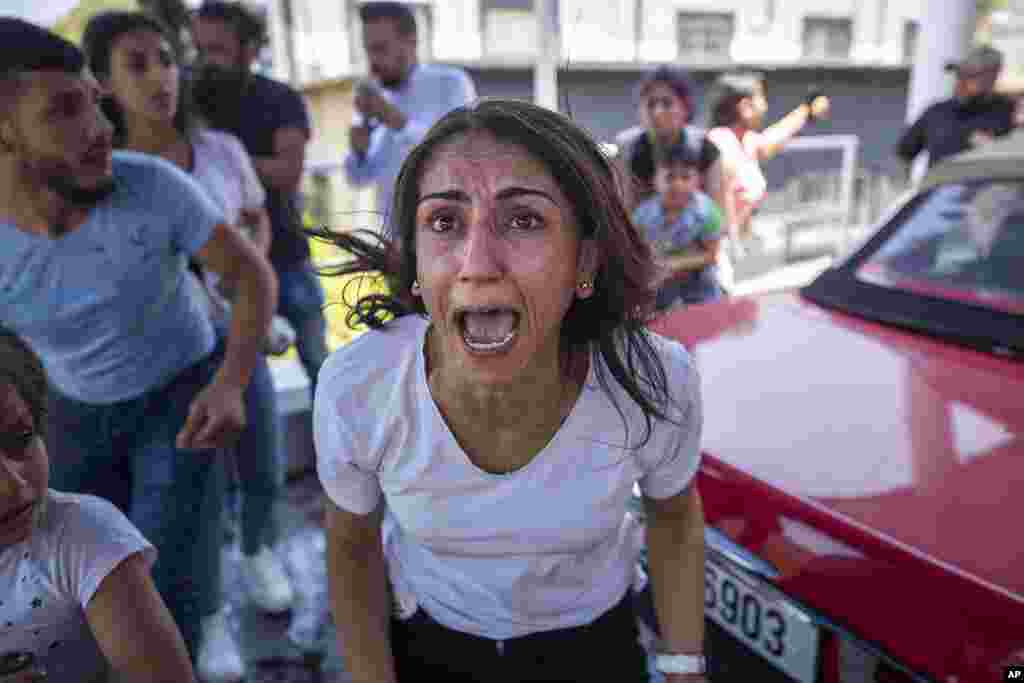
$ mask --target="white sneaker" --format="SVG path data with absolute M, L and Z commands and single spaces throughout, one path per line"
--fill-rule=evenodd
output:
M 285 354 L 290 347 L 294 344 L 297 338 L 297 334 L 287 319 L 279 315 L 274 315 L 265 341 L 264 348 L 265 353 L 276 356 Z
M 242 564 L 242 575 L 250 600 L 262 611 L 275 614 L 287 611 L 291 608 L 294 598 L 294 594 L 290 579 L 281 561 L 269 547 L 263 546 L 256 555 L 243 555 Z
M 197 660 L 197 672 L 200 678 L 207 683 L 236 683 L 242 680 L 245 674 L 245 667 L 238 647 L 231 633 L 226 613 L 223 609 L 202 620 L 200 642 Z

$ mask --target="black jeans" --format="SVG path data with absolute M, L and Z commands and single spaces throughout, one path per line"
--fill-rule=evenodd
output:
M 646 654 L 639 643 L 632 601 L 628 593 L 620 603 L 589 624 L 577 627 L 537 633 L 499 642 L 450 629 L 436 622 L 421 609 L 407 621 L 392 620 L 391 643 L 399 683 L 414 683 L 438 680 L 447 683 L 647 683 Z

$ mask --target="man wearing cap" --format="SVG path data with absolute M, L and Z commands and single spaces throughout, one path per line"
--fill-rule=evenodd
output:
M 51 481 L 55 489 L 103 496 L 123 510 L 160 553 L 153 570 L 154 581 L 194 655 L 197 635 L 199 595 L 217 576 L 205 558 L 219 550 L 198 544 L 201 501 L 213 457 L 236 439 L 244 424 L 243 393 L 258 357 L 277 297 L 277 283 L 269 263 L 233 229 L 187 174 L 159 158 L 111 150 L 112 127 L 100 110 L 99 86 L 84 67 L 84 56 L 75 46 L 50 32 L 19 19 L 0 16 L 0 241 L 0 323 L 25 338 L 42 358 L 52 382 L 48 442 L 53 453 Z M 190 255 L 237 287 L 238 297 L 228 339 L 218 339 L 194 280 L 185 274 Z
M 1015 104 L 1011 99 L 993 91 L 1003 65 L 1002 54 L 994 48 L 983 46 L 972 50 L 962 62 L 946 64 L 946 70 L 956 74 L 956 83 L 953 97 L 933 104 L 904 132 L 896 147 L 897 156 L 910 164 L 923 150 L 929 153 L 929 164 L 933 165 L 942 159 L 979 145 L 1010 132 L 1013 126 Z

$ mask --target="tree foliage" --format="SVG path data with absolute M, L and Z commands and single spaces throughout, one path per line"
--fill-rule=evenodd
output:
M 1008 0 L 975 0 L 976 4 L 976 12 L 979 19 L 988 16 L 994 12 L 998 11 L 1007 10 L 1009 6 Z
M 138 10 L 139 6 L 137 0 L 82 0 L 61 19 L 56 22 L 52 28 L 55 32 L 76 44 L 80 44 L 82 34 L 90 18 L 96 13 L 111 10 Z

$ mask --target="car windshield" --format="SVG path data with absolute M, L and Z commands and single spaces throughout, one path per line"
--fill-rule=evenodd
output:
M 941 185 L 918 198 L 896 219 L 898 223 L 881 245 L 856 269 L 856 277 L 861 281 L 877 286 L 944 300 L 969 304 L 1005 313 L 1024 314 L 1024 181 L 999 180 Z

